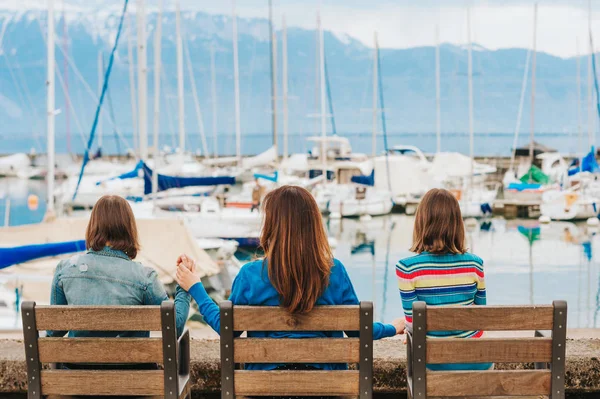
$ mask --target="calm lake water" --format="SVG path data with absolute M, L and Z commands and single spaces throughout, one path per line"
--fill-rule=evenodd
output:
M 568 300 L 569 312 L 569 328 L 600 328 L 600 234 L 584 225 L 560 222 L 554 222 L 548 225 L 540 225 L 537 221 L 493 219 L 481 222 L 468 232 L 469 249 L 484 259 L 488 300 L 488 304 L 549 304 L 555 299 Z M 334 254 L 346 265 L 360 299 L 374 301 L 377 319 L 388 322 L 402 314 L 394 266 L 399 259 L 411 255 L 408 249 L 411 243 L 413 218 L 405 215 L 391 215 L 366 221 L 348 219 L 327 221 L 328 233 L 338 241 Z M 5 200 L 11 198 L 10 225 L 40 222 L 44 214 L 44 183 L 15 180 L 0 179 L 0 226 L 4 223 Z M 40 207 L 35 211 L 28 210 L 27 197 L 32 194 L 40 197 Z

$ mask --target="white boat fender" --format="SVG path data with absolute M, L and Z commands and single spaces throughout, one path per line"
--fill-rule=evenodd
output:
M 372 216 L 368 214 L 365 214 L 360 216 L 360 221 L 364 222 L 372 220 Z
M 588 226 L 592 226 L 596 227 L 600 225 L 600 220 L 597 218 L 599 217 L 595 217 L 587 219 L 587 222 L 586 222 Z
M 331 212 L 329 216 L 330 219 L 341 219 L 342 217 L 341 213 L 339 212 Z
M 539 222 L 545 224 L 547 224 L 551 223 L 551 219 L 550 217 L 546 215 L 543 215 L 539 217 Z
M 406 205 L 405 210 L 406 215 L 414 215 L 416 212 L 417 206 L 415 205 Z

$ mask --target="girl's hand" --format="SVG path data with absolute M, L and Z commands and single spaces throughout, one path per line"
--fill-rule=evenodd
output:
M 400 335 L 404 334 L 406 325 L 405 323 L 406 323 L 404 318 L 399 318 L 394 320 L 390 323 L 396 328 L 396 335 Z
M 200 278 L 182 262 L 177 267 L 176 276 L 176 280 L 180 287 L 184 289 L 185 291 L 189 291 L 191 287 L 195 284 L 201 282 Z
M 185 254 L 183 254 L 179 256 L 177 260 L 177 264 L 178 266 L 182 264 L 183 265 L 194 274 L 196 272 L 196 268 L 195 261 L 189 257 Z

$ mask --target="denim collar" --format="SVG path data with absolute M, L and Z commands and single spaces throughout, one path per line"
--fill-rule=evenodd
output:
M 95 251 L 91 249 L 87 251 L 90 253 L 105 256 L 121 258 L 127 260 L 131 260 L 126 253 L 120 250 L 117 250 L 112 248 L 108 246 L 105 246 L 104 248 L 98 251 Z

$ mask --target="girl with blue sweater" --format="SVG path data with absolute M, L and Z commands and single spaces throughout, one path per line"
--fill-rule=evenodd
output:
M 293 186 L 284 186 L 269 193 L 264 200 L 264 223 L 260 241 L 265 253 L 264 259 L 251 262 L 243 266 L 234 281 L 229 299 L 234 305 L 281 306 L 291 313 L 301 314 L 310 312 L 316 305 L 357 305 L 359 301 L 343 264 L 332 256 L 318 207 L 313 197 L 306 189 Z M 195 272 L 194 262 L 183 254 L 178 261 L 177 281 L 196 301 L 205 320 L 216 332 L 220 332 L 220 315 L 219 308 L 208 295 Z M 268 332 L 248 332 L 248 337 L 293 338 L 342 337 L 344 332 Z M 286 365 L 276 364 L 247 364 L 246 369 L 260 370 L 300 368 L 305 369 L 321 368 L 330 370 L 347 368 L 345 364 Z M 375 340 L 404 333 L 404 320 L 400 319 L 390 324 L 374 323 L 373 336 Z M 348 332 L 351 336 L 359 334 Z

